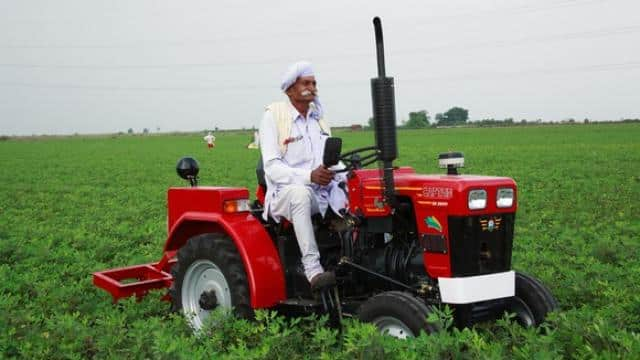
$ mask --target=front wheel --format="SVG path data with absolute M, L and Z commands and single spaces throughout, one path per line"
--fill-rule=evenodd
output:
M 438 330 L 436 326 L 427 321 L 430 310 L 423 301 L 408 293 L 397 291 L 390 291 L 381 293 L 371 298 L 361 305 L 358 311 L 358 318 L 362 321 L 371 323 L 377 327 L 381 333 L 402 339 L 417 337 L 421 331 L 428 333 L 432 333 Z
M 514 313 L 517 321 L 525 327 L 536 326 L 542 324 L 547 314 L 558 309 L 559 307 L 558 303 L 548 288 L 543 285 L 539 280 L 531 276 L 520 273 L 516 273 L 515 296 L 510 299 L 508 311 Z
M 233 309 L 235 315 L 242 318 L 250 318 L 254 315 L 251 307 L 246 273 L 241 259 L 232 240 L 227 236 L 220 234 L 202 234 L 192 238 L 178 251 L 177 262 L 172 269 L 174 281 L 170 289 L 173 311 L 180 311 L 184 314 L 192 328 L 197 331 L 203 327 L 205 321 L 212 311 L 217 308 Z

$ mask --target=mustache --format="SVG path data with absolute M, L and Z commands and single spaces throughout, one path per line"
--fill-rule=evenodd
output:
M 315 92 L 308 90 L 303 90 L 300 94 L 303 96 L 308 96 L 310 95 L 317 96 L 318 92 L 316 90 Z

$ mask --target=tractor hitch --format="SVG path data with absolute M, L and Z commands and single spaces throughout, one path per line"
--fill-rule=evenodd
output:
M 140 298 L 147 294 L 149 290 L 167 288 L 171 285 L 173 278 L 170 274 L 162 270 L 157 267 L 158 263 L 151 263 L 102 271 L 93 273 L 93 284 L 107 291 L 112 295 L 114 302 L 120 299 L 135 295 Z
M 114 301 L 134 295 L 139 298 L 143 297 L 151 290 L 169 288 L 173 282 L 173 277 L 170 273 L 170 269 L 176 262 L 175 256 L 175 251 L 169 251 L 165 253 L 160 261 L 153 263 L 143 264 L 106 270 L 93 273 L 93 284 L 100 288 L 104 289 L 112 295 Z M 165 296 L 164 300 L 168 300 Z

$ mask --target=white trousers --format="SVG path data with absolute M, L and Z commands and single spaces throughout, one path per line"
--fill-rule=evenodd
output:
M 272 216 L 285 218 L 293 224 L 294 230 L 301 253 L 305 275 L 309 281 L 316 275 L 324 272 L 323 268 L 320 263 L 320 256 L 312 225 L 311 216 L 320 211 L 312 189 L 310 187 L 302 185 L 288 185 L 279 190 L 270 204 L 270 212 Z

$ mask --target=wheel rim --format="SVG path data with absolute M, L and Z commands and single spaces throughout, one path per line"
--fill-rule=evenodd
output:
M 203 293 L 208 294 L 215 294 L 215 299 L 218 306 L 225 308 L 231 308 L 231 293 L 225 277 L 220 268 L 211 261 L 207 260 L 196 260 L 186 271 L 183 282 L 181 292 L 182 305 L 183 311 L 192 326 L 195 330 L 200 330 L 204 322 L 212 310 L 204 309 L 200 304 Z
M 518 297 L 513 297 L 510 303 L 510 311 L 516 315 L 516 319 L 522 326 L 527 327 L 531 327 L 535 325 L 535 319 L 533 313 L 527 304 L 523 300 Z
M 375 319 L 371 322 L 379 329 L 381 333 L 387 335 L 397 338 L 402 339 L 411 338 L 415 337 L 413 332 L 405 323 L 398 319 L 393 317 L 386 316 L 382 316 Z

